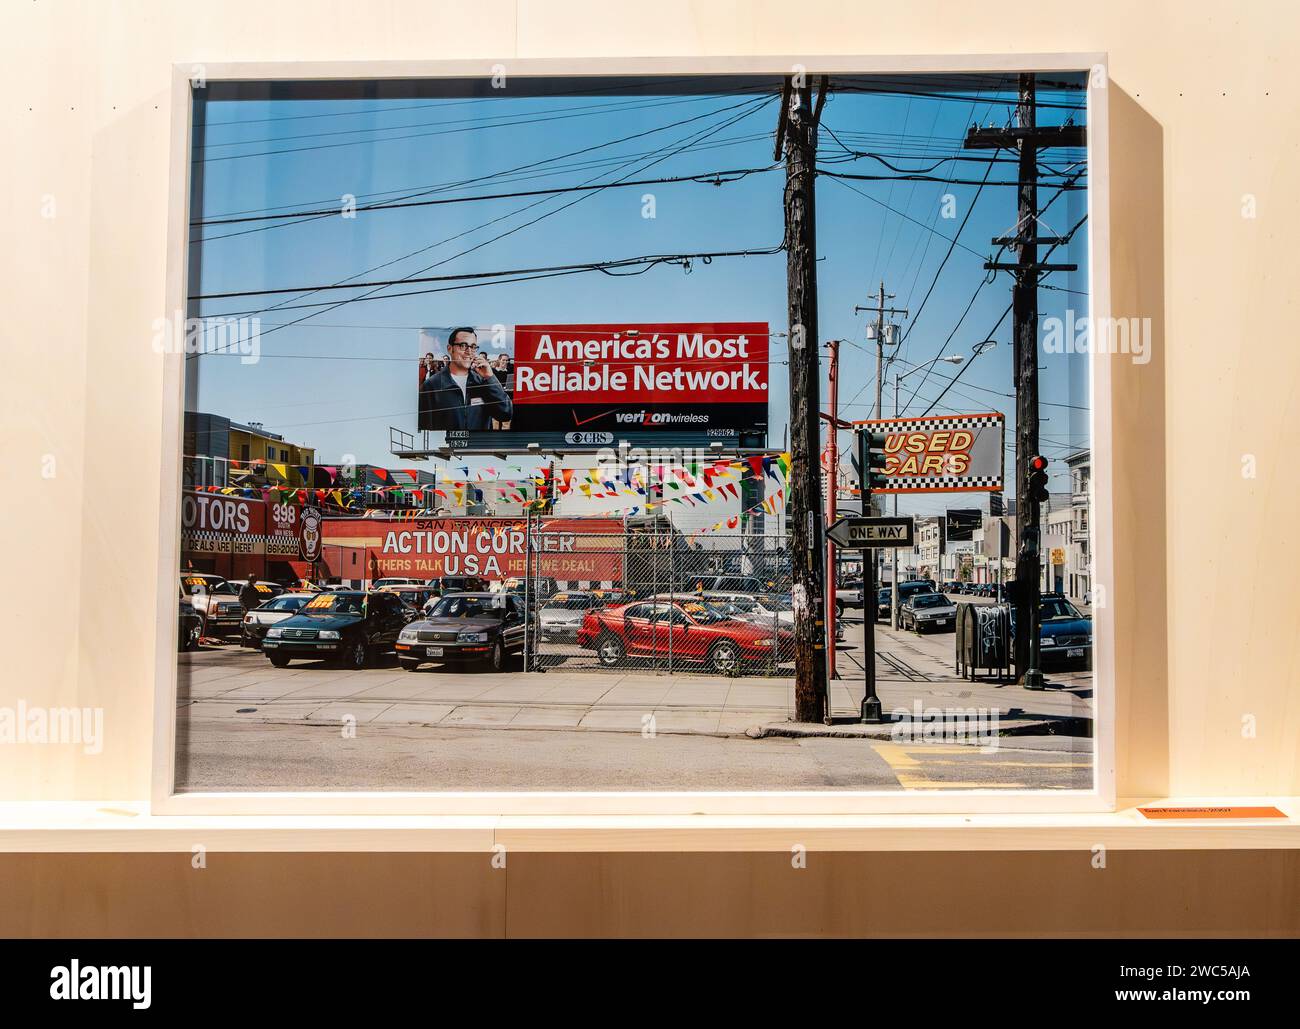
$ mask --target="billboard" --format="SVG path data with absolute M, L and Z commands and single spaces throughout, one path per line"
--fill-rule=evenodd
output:
M 363 552 L 367 577 L 402 576 L 429 579 L 451 576 L 474 576 L 495 581 L 526 575 L 525 520 L 517 518 L 326 518 L 323 522 L 323 543 L 329 548 L 352 548 Z M 533 574 L 567 582 L 584 581 L 622 583 L 624 546 L 622 519 L 543 517 L 533 520 Z
M 947 509 L 945 517 L 946 537 L 947 542 L 963 542 L 972 540 L 974 531 L 982 526 L 983 514 L 980 509 Z
M 983 492 L 999 492 L 1003 489 L 1004 415 L 989 413 L 859 421 L 854 423 L 885 435 L 886 466 L 884 470 L 887 486 L 872 493 Z
M 644 323 L 640 322 L 429 328 L 420 330 L 418 430 L 441 434 L 443 444 L 512 447 L 511 435 L 520 449 L 529 442 L 545 446 L 596 447 L 613 445 L 618 441 L 671 437 L 705 442 L 747 436 L 749 445 L 764 445 L 767 425 L 769 325 L 765 322 Z

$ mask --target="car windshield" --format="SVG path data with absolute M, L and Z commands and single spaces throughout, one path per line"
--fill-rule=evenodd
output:
M 228 581 L 217 584 L 209 588 L 209 592 L 214 594 L 231 595 L 238 594 L 240 587 Z
M 275 611 L 297 611 L 307 602 L 307 598 L 297 597 L 277 597 L 262 606 L 264 610 Z
M 710 624 L 728 620 L 732 617 L 726 610 L 706 603 L 692 602 L 681 605 L 681 610 L 685 611 L 689 618 L 693 621 L 700 624 Z
M 300 613 L 312 615 L 355 614 L 359 615 L 364 613 L 364 598 L 361 594 L 343 593 L 331 593 L 315 596 L 303 606 Z
M 1082 614 L 1069 602 L 1062 598 L 1048 598 L 1041 601 L 1040 612 L 1040 618 L 1083 618 Z
M 501 616 L 505 610 L 503 598 L 486 598 L 458 595 L 442 597 L 431 610 L 431 616 L 437 618 L 473 618 L 489 616 Z
M 595 597 L 588 595 L 583 595 L 559 593 L 550 598 L 544 605 L 544 609 L 549 610 L 557 609 L 570 610 L 583 610 L 597 606 L 597 601 Z
M 911 601 L 913 607 L 918 608 L 940 606 L 946 606 L 950 603 L 944 596 L 937 594 L 918 594 Z

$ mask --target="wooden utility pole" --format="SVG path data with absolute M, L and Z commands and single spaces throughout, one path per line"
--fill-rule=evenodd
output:
M 794 718 L 802 723 L 823 721 L 828 711 L 821 520 L 820 516 L 821 472 L 818 458 L 820 430 L 819 340 L 817 322 L 815 175 L 817 128 L 810 83 L 802 73 L 787 79 L 777 138 L 778 149 L 784 147 L 786 170 L 784 202 L 789 334 L 789 418 L 791 455 L 789 521 L 795 644 Z M 823 78 L 823 101 L 827 86 Z
M 1028 461 L 1039 449 L 1037 338 L 1038 324 L 1037 285 L 1037 164 L 1035 83 L 1033 74 L 1021 75 L 1016 125 L 1024 134 L 1019 143 L 1017 224 L 1020 236 L 1013 294 L 1013 362 L 1016 385 L 1016 432 L 1015 471 L 1019 544 L 1016 557 L 1015 622 L 1015 668 L 1024 685 L 1031 685 L 1028 676 L 1042 676 L 1030 654 L 1037 655 L 1040 624 L 1039 569 L 1040 521 L 1039 505 L 1030 499 L 1028 487 Z
M 986 262 L 986 269 L 1009 271 L 1014 275 L 1012 304 L 1013 326 L 1013 370 L 1017 404 L 1015 468 L 1017 546 L 1013 601 L 1015 617 L 1014 660 L 1017 678 L 1025 688 L 1043 689 L 1043 676 L 1039 666 L 1041 521 L 1040 504 L 1030 496 L 1029 463 L 1039 452 L 1038 354 L 1037 350 L 1038 316 L 1037 291 L 1040 276 L 1047 271 L 1075 270 L 1074 264 L 1051 264 L 1038 262 L 1038 244 L 1063 245 L 1068 239 L 1047 239 L 1039 235 L 1037 192 L 1039 150 L 1047 147 L 1084 145 L 1084 129 L 1073 125 L 1038 127 L 1036 123 L 1036 86 L 1034 74 L 1020 74 L 1016 125 L 1009 129 L 972 129 L 967 137 L 967 147 L 1006 147 L 1018 150 L 1018 197 L 1016 231 L 1009 238 L 996 241 L 1016 248 L 1016 263 Z

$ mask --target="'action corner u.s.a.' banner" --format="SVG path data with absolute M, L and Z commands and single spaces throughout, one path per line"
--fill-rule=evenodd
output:
M 324 559 L 330 574 L 346 575 L 334 567 L 355 558 L 367 577 L 410 576 L 422 579 L 469 575 L 493 581 L 521 577 L 529 573 L 525 544 L 526 520 L 515 517 L 470 517 L 414 518 L 325 518 L 322 523 Z M 533 574 L 568 582 L 622 583 L 625 544 L 622 519 L 543 516 L 533 522 Z
M 512 433 L 544 446 L 602 446 L 625 438 L 673 436 L 700 441 L 744 436 L 750 445 L 764 445 L 768 418 L 769 325 L 765 322 L 631 322 L 432 328 L 420 330 L 418 429 L 445 433 L 445 442 L 502 446 Z
M 872 492 L 891 493 L 963 492 L 1001 492 L 1004 485 L 1004 415 L 996 413 L 934 416 L 915 418 L 868 420 L 854 423 L 885 436 L 886 465 L 884 473 L 889 486 Z

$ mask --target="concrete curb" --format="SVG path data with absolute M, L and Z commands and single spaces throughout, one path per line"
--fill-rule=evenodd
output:
M 895 723 L 876 724 L 849 723 L 829 726 L 812 723 L 781 722 L 746 729 L 746 735 L 755 739 L 770 737 L 863 739 L 893 741 Z M 1056 718 L 1005 720 L 1000 723 L 998 737 L 1004 739 L 1024 736 L 1041 737 L 1092 738 L 1092 719 L 1073 717 Z

